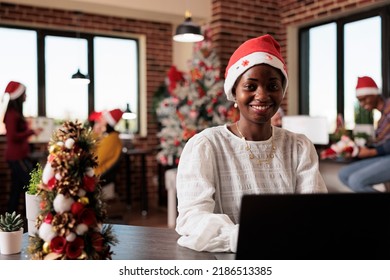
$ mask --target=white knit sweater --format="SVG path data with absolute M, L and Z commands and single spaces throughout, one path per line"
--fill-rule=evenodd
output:
M 327 192 L 325 184 L 319 172 L 318 157 L 313 145 L 307 137 L 301 134 L 296 134 L 281 128 L 274 127 L 274 144 L 276 148 L 275 156 L 269 164 L 263 163 L 259 165 L 256 160 L 250 159 L 243 140 L 228 130 L 227 125 L 206 129 L 191 138 L 186 145 L 181 155 L 177 177 L 178 214 L 176 230 L 181 236 L 178 240 L 179 245 L 199 251 L 222 252 L 235 251 L 237 239 L 241 198 L 243 194 L 280 193 L 308 193 Z M 263 158 L 270 153 L 272 144 L 271 139 L 264 141 L 248 141 L 254 154 L 258 157 Z

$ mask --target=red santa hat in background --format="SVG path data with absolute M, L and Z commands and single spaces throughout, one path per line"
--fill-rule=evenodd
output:
M 18 82 L 14 81 L 10 81 L 7 86 L 5 90 L 5 95 L 9 94 L 8 95 L 10 100 L 14 100 L 21 96 L 25 91 L 26 89 L 26 87 L 22 84 Z
M 102 115 L 102 112 L 98 112 L 94 111 L 89 115 L 88 120 L 92 122 L 92 121 L 96 121 L 100 119 Z
M 109 125 L 113 127 L 117 124 L 122 117 L 123 113 L 123 111 L 119 109 L 113 109 L 115 110 L 105 111 L 102 114 L 102 115 Z
M 7 86 L 5 90 L 4 94 L 1 99 L 0 110 L 0 123 L 2 123 L 4 119 L 4 116 L 8 106 L 9 100 L 15 100 L 22 95 L 26 91 L 26 87 L 22 84 L 18 82 L 14 81 L 10 81 Z
M 356 87 L 356 95 L 357 97 L 361 96 L 370 95 L 380 95 L 381 93 L 376 83 L 371 77 L 367 76 L 361 76 L 363 77 L 358 77 L 358 79 Z
M 256 38 L 250 39 L 245 42 L 234 52 L 229 61 L 225 74 L 224 90 L 228 100 L 234 101 L 234 98 L 232 94 L 232 89 L 238 77 L 254 65 L 263 64 L 267 64 L 280 70 L 284 76 L 283 87 L 283 91 L 284 95 L 288 86 L 288 78 L 286 65 L 281 55 L 279 44 L 271 35 L 267 34 Z

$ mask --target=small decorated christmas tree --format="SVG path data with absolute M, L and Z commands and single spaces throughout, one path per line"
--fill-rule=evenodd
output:
M 86 129 L 80 122 L 65 122 L 53 135 L 48 147 L 49 153 L 46 165 L 43 169 L 41 181 L 39 185 L 39 194 L 42 199 L 40 214 L 35 222 L 38 230 L 37 236 L 30 238 L 28 251 L 32 259 L 87 259 L 91 260 L 110 259 L 112 254 L 111 245 L 118 243 L 113 233 L 111 225 L 103 225 L 106 215 L 105 206 L 101 198 L 101 187 L 98 177 L 94 174 L 93 169 L 97 164 L 97 159 L 94 153 L 96 143 L 90 129 Z

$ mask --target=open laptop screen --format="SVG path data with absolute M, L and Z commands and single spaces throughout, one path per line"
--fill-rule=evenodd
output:
M 305 260 L 315 259 L 319 260 L 328 259 L 334 260 L 345 259 L 365 259 L 369 260 L 382 259 L 390 260 L 390 193 L 334 193 L 330 194 L 252 195 L 245 195 L 242 200 L 236 259 L 279 260 Z

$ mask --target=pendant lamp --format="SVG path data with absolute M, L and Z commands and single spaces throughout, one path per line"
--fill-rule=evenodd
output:
M 72 75 L 72 81 L 82 84 L 88 84 L 90 83 L 90 79 L 89 79 L 88 75 L 85 75 L 80 72 L 80 69 L 78 69 L 76 73 Z
M 123 119 L 127 120 L 136 119 L 136 114 L 131 111 L 129 103 L 127 103 L 127 105 L 126 109 L 123 114 L 122 117 Z
M 177 27 L 175 35 L 173 36 L 173 40 L 179 42 L 199 42 L 205 39 L 201 32 L 201 28 L 199 26 L 192 22 L 191 13 L 187 10 L 185 13 L 185 21 Z
M 83 72 L 82 74 L 79 67 L 76 73 L 71 76 L 73 82 L 77 82 L 79 84 L 89 84 L 90 82 L 90 80 L 88 74 L 84 75 Z M 76 12 L 76 24 L 78 27 L 79 18 L 81 14 L 81 12 Z M 80 33 L 78 30 L 76 33 L 76 37 L 79 41 L 80 37 Z
M 137 115 L 131 111 L 129 103 L 127 103 L 127 105 L 126 109 L 123 114 L 122 117 L 125 121 L 125 129 L 126 133 L 131 134 L 129 127 L 130 127 L 129 121 L 137 118 Z

